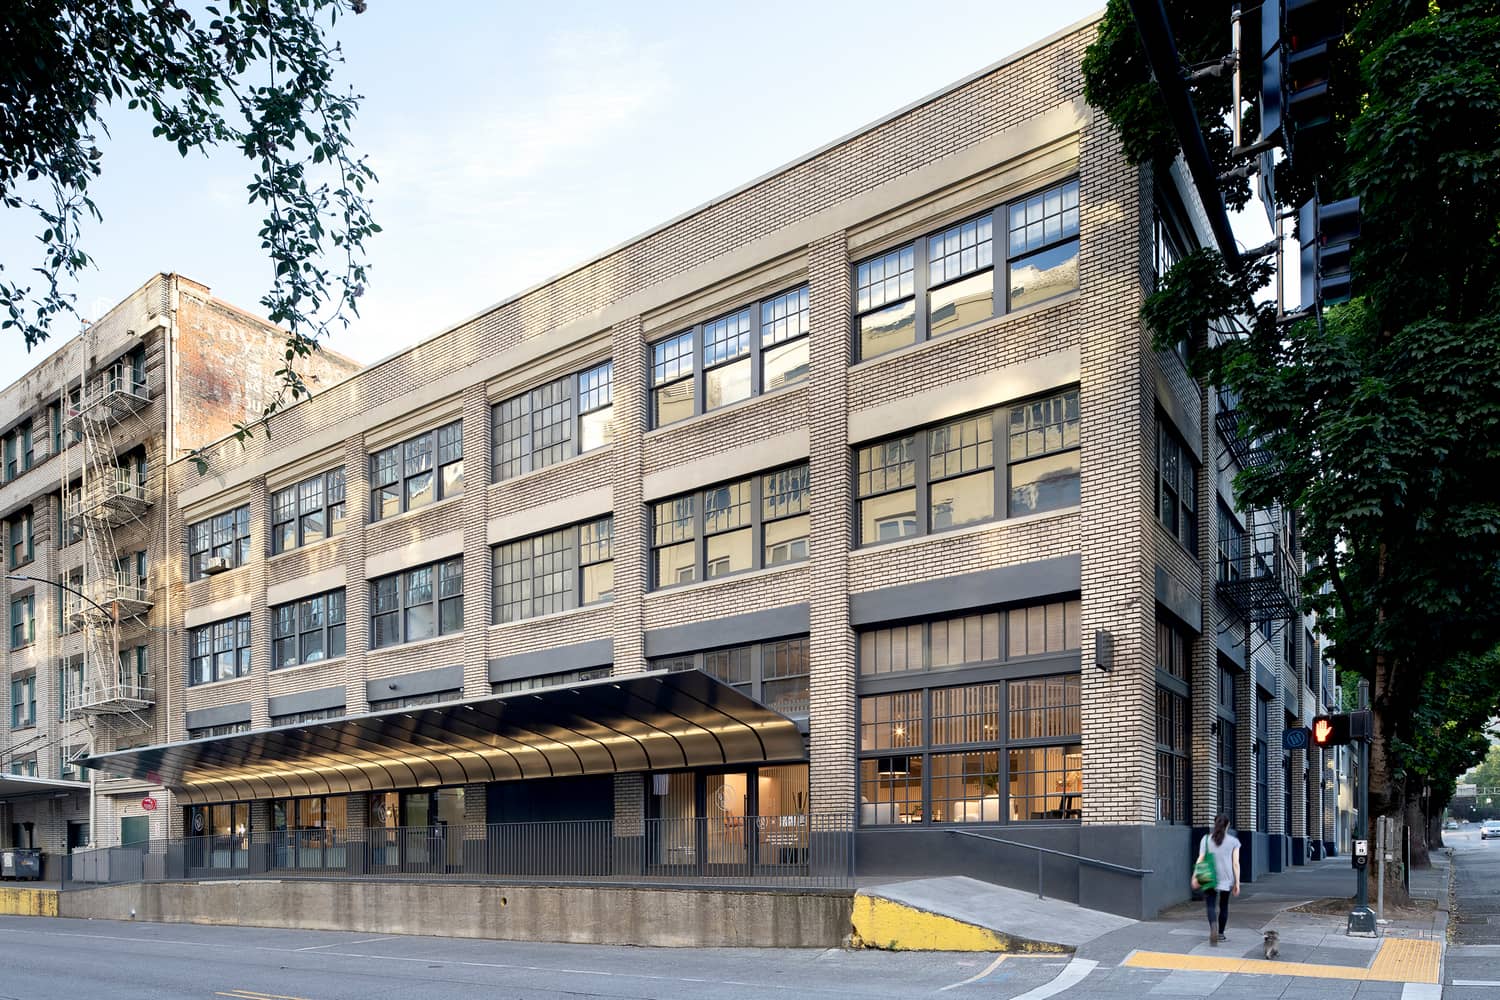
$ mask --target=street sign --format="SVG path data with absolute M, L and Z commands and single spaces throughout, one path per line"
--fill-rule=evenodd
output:
M 1305 727 L 1290 727 L 1283 730 L 1283 750 L 1299 750 L 1308 748 L 1310 737 L 1310 730 Z
M 151 812 L 156 810 L 158 805 L 157 800 L 152 797 L 145 797 L 141 802 L 141 807 L 144 811 Z
M 1369 860 L 1369 847 L 1368 840 L 1355 840 L 1353 843 L 1352 866 L 1357 869 L 1362 869 L 1368 866 Z

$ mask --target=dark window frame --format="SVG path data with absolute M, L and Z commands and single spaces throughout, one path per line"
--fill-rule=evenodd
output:
M 13 514 L 8 523 L 8 565 L 10 569 L 15 569 L 30 563 L 35 559 L 34 509 L 26 506 Z
M 249 563 L 251 535 L 249 504 L 244 504 L 193 523 L 188 528 L 189 579 L 195 581 L 204 578 L 207 560 L 228 557 L 231 570 L 241 568 Z
M 188 630 L 187 643 L 188 665 L 187 686 L 198 686 L 246 677 L 253 671 L 253 657 L 250 615 L 243 615 L 205 624 Z M 220 670 L 220 657 L 228 653 L 229 671 L 222 676 Z
M 697 669 L 772 709 L 793 718 L 807 717 L 809 713 L 811 669 L 810 640 L 808 636 L 791 636 L 782 638 L 654 658 L 648 662 L 648 670 L 664 669 L 675 672 Z M 805 682 L 787 702 L 768 703 L 765 693 L 767 686 L 798 680 Z M 789 653 L 793 659 L 800 656 L 802 670 L 788 673 L 775 673 L 776 658 L 784 652 Z M 743 656 L 745 669 L 742 678 L 728 674 L 724 668 L 724 662 Z
M 34 672 L 18 677 L 13 677 L 11 681 L 11 730 L 33 728 L 38 725 L 36 706 L 36 676 Z
M 340 466 L 272 492 L 270 500 L 270 555 L 278 555 L 343 533 L 347 523 L 347 479 L 345 467 Z M 321 518 L 322 532 L 314 537 L 308 530 L 309 521 L 315 515 Z M 306 502 L 316 484 L 318 503 L 310 505 Z M 290 532 L 290 545 L 285 537 Z
M 766 389 L 766 356 L 789 345 L 810 344 L 810 284 L 803 282 L 738 306 L 646 344 L 648 430 L 666 427 L 807 381 L 807 374 L 783 381 L 782 386 Z M 708 407 L 707 388 L 710 373 L 733 366 L 743 360 L 748 364 L 749 389 L 745 395 Z M 665 422 L 659 418 L 658 392 L 685 382 L 691 383 L 693 400 L 689 413 Z M 727 342 L 745 340 L 744 350 L 721 356 L 710 354 L 706 331 L 739 318 L 744 314 L 744 328 L 723 340 Z M 793 297 L 797 298 L 799 319 L 797 325 L 805 331 L 768 342 L 767 338 L 777 336 L 778 324 L 792 316 L 776 317 L 776 305 Z M 687 349 L 659 355 L 670 345 L 682 345 Z
M 405 569 L 370 580 L 370 623 L 369 639 L 371 651 L 459 635 L 464 632 L 463 609 L 464 558 L 460 555 Z M 423 607 L 431 608 L 432 634 L 410 638 L 410 612 Z M 425 589 L 430 590 L 430 596 L 420 601 L 412 600 L 413 576 L 421 573 L 428 573 Z M 393 619 L 397 627 L 394 640 L 380 642 L 380 621 Z M 444 627 L 444 614 L 454 607 L 458 609 L 457 627 Z M 381 590 L 393 586 L 394 607 L 382 603 Z M 455 579 L 454 566 L 459 589 L 455 592 L 445 590 Z
M 1190 554 L 1197 558 L 1201 552 L 1198 521 L 1200 476 L 1199 464 L 1191 448 L 1166 417 L 1159 412 L 1156 459 L 1156 503 L 1158 523 Z
M 994 407 L 952 417 L 941 422 L 855 445 L 851 467 L 854 508 L 854 546 L 858 548 L 933 535 L 1032 514 L 1071 509 L 1077 504 L 1014 512 L 1015 468 L 1054 459 L 1059 455 L 1078 454 L 1081 477 L 1081 408 L 1079 387 L 1069 387 Z M 987 468 L 992 474 L 990 516 L 936 528 L 932 527 L 936 509 L 931 498 L 932 484 L 982 474 Z M 932 463 L 951 451 L 946 445 L 937 451 L 940 432 L 975 421 L 989 422 L 990 461 L 967 470 L 932 477 Z M 1012 458 L 1016 415 L 1025 419 L 1029 408 L 1039 405 L 1062 406 L 1062 446 Z M 890 516 L 902 518 L 903 532 L 889 538 L 864 539 L 864 503 L 912 490 L 911 533 L 904 533 L 905 507 Z M 899 461 L 865 466 L 866 457 L 889 456 L 894 445 Z M 1034 429 L 1024 424 L 1018 436 L 1029 437 Z M 1073 443 L 1067 443 L 1068 425 L 1073 425 Z M 887 472 L 910 464 L 910 471 Z M 882 485 L 875 488 L 877 474 Z M 861 481 L 869 478 L 869 488 Z M 1066 416 L 1071 407 L 1074 417 Z M 899 451 L 910 457 L 900 458 Z
M 334 589 L 273 606 L 269 609 L 271 632 L 271 656 L 268 668 L 273 671 L 337 659 L 347 655 L 347 601 L 345 588 Z M 309 658 L 306 637 L 318 635 L 318 656 Z M 316 621 L 309 620 L 308 614 L 314 607 L 318 607 Z M 283 662 L 283 652 L 291 651 L 291 662 Z
M 856 636 L 857 676 L 861 689 L 886 679 L 920 678 L 945 676 L 952 672 L 1022 663 L 1082 652 L 1081 599 L 1075 595 L 1058 599 L 973 609 L 957 614 L 859 629 Z M 940 627 L 945 634 L 941 646 L 952 652 L 955 626 L 967 654 L 970 627 L 978 628 L 980 657 L 936 662 L 934 636 Z M 872 656 L 879 663 L 882 652 L 897 649 L 898 643 L 906 646 L 901 658 L 909 664 L 903 669 L 876 669 L 868 662 Z M 1053 613 L 1062 615 L 1061 646 L 1049 649 L 1046 622 Z M 996 615 L 994 639 L 997 656 L 984 656 L 984 618 Z M 1042 622 L 1042 649 L 1031 650 L 1030 615 L 1040 614 Z M 1025 652 L 1014 652 L 1017 614 L 1026 620 Z M 910 656 L 914 648 L 921 662 L 911 666 Z M 886 661 L 894 663 L 896 658 L 887 654 Z M 934 685 L 953 682 L 933 680 Z M 918 630 L 913 647 L 913 630 Z
M 810 513 L 813 498 L 809 461 L 804 460 L 675 495 L 648 502 L 648 550 L 651 590 L 663 590 L 713 580 L 724 579 L 767 568 L 765 525 L 788 521 Z M 749 530 L 750 566 L 710 576 L 708 554 L 711 538 Z M 803 507 L 766 516 L 766 479 L 804 470 Z M 658 555 L 661 551 L 692 543 L 694 557 L 692 578 L 665 584 L 661 583 Z M 707 497 L 720 491 L 743 489 L 743 498 L 718 509 L 729 510 L 742 506 L 748 508 L 748 520 L 710 530 Z M 683 503 L 691 503 L 691 508 L 686 517 L 673 517 L 664 522 L 660 516 L 663 509 L 670 508 L 681 511 Z M 662 530 L 668 523 L 679 526 L 667 541 L 662 541 Z M 807 561 L 806 557 L 778 562 L 773 566 L 794 565 Z
M 613 443 L 613 358 L 600 362 L 497 402 L 491 406 L 491 455 L 492 481 L 497 483 L 527 474 L 609 446 Z M 538 415 L 545 410 L 559 408 L 564 412 L 568 432 L 554 441 L 546 440 L 549 431 L 558 421 L 538 424 Z M 604 423 L 603 441 L 585 448 L 586 429 L 595 421 Z M 503 454 L 508 449 L 513 449 L 513 454 Z M 509 433 L 511 427 L 520 433 Z
M 13 596 L 10 603 L 10 650 L 19 650 L 36 642 L 36 626 L 35 593 L 29 592 L 24 594 Z
M 371 524 L 392 518 L 462 496 L 465 491 L 462 418 L 450 421 L 369 453 L 368 458 L 370 494 L 369 514 Z M 413 484 L 431 475 L 431 499 L 413 506 Z M 382 499 L 387 491 L 393 491 L 397 509 L 388 514 L 383 513 Z M 456 490 L 449 485 L 450 476 L 458 481 Z M 457 443 L 456 455 L 451 449 Z M 419 488 L 417 495 L 427 491 Z
M 497 544 L 491 547 L 491 620 L 493 624 L 505 624 L 609 603 L 613 596 L 613 513 Z M 593 600 L 584 601 L 589 569 L 610 565 L 611 587 Z M 549 591 L 544 595 L 538 594 L 537 581 L 560 574 L 569 573 L 569 586 L 564 590 Z M 547 572 L 536 572 L 537 560 L 560 558 L 560 567 Z M 522 592 L 521 601 L 502 601 L 502 591 L 508 586 L 519 587 Z M 559 598 L 563 606 L 537 611 L 543 598 Z M 507 566 L 524 567 L 525 572 L 509 580 L 505 579 Z M 538 553 L 537 545 L 544 542 L 556 542 L 560 547 Z M 505 609 L 518 605 L 524 610 L 513 615 Z

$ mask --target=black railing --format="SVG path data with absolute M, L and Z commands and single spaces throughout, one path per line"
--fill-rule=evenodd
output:
M 482 880 L 640 884 L 704 884 L 761 887 L 849 888 L 853 877 L 853 829 L 852 816 L 805 815 L 641 820 L 633 823 L 602 820 L 298 830 L 154 840 L 129 846 L 76 852 L 66 858 L 63 875 L 64 889 L 137 882 L 259 878 Z
M 1265 532 L 1257 535 L 1221 538 L 1219 543 L 1217 592 L 1242 620 L 1252 624 L 1292 618 L 1297 611 L 1299 588 L 1295 562 L 1276 532 Z
M 1034 852 L 1036 857 L 1036 891 L 1039 899 L 1044 899 L 1043 863 L 1046 856 L 1061 857 L 1078 862 L 1080 866 L 1091 867 L 1110 872 L 1141 878 L 1154 873 L 1152 869 L 1141 869 L 1024 842 L 1006 839 L 973 831 L 949 830 L 952 835 L 977 839 L 1016 849 L 1020 849 Z
M 1243 421 L 1237 396 L 1227 390 L 1221 390 L 1219 395 L 1220 407 L 1215 415 L 1215 425 L 1226 448 L 1241 468 L 1249 469 L 1272 465 L 1276 460 L 1275 456 L 1262 439 L 1248 437 L 1244 432 Z

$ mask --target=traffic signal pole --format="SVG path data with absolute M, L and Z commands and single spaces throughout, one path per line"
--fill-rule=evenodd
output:
M 1348 916 L 1347 934 L 1351 936 L 1377 937 L 1376 917 L 1368 904 L 1369 854 L 1369 735 L 1358 741 L 1359 753 L 1359 798 L 1358 823 L 1352 861 L 1356 871 L 1356 905 Z M 1361 680 L 1358 689 L 1358 707 L 1362 712 L 1369 708 L 1369 687 L 1367 681 Z

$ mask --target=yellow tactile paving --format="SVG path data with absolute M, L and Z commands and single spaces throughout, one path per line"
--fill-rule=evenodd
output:
M 1438 941 L 1410 939 L 1388 939 L 1382 943 L 1371 966 L 1367 968 L 1358 967 L 1141 951 L 1132 953 L 1123 964 L 1131 967 L 1181 971 L 1194 971 L 1260 975 L 1272 975 L 1356 981 L 1438 983 L 1441 947 Z

